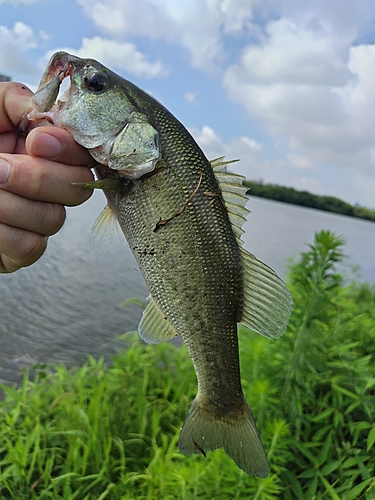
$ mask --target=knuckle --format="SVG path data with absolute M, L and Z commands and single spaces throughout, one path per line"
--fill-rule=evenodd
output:
M 17 264 L 21 267 L 25 267 L 30 265 L 37 261 L 43 254 L 46 248 L 47 244 L 47 239 L 41 235 L 34 233 L 29 233 L 27 238 L 24 239 L 22 243 L 22 253 L 17 260 Z
M 24 177 L 25 180 L 28 180 L 29 184 L 29 189 L 31 189 L 32 195 L 34 197 L 37 199 L 41 197 L 42 192 L 45 179 L 45 170 L 40 168 L 36 169 L 30 164 L 28 164 Z
M 14 169 L 12 173 L 12 186 L 16 192 L 22 195 L 26 195 L 37 200 L 39 198 L 42 192 L 45 179 L 45 171 L 43 168 L 39 168 L 35 161 L 25 155 L 20 155 L 20 158 L 15 158 L 14 165 Z
M 59 231 L 63 225 L 66 217 L 65 209 L 63 205 L 55 203 L 44 203 L 41 215 L 41 226 L 42 230 L 41 232 L 47 236 L 51 236 Z

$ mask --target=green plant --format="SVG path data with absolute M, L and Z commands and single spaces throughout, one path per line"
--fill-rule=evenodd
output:
M 316 234 L 314 242 L 291 267 L 289 285 L 294 301 L 294 309 L 287 333 L 274 343 L 243 327 L 239 328 L 241 366 L 244 390 L 254 414 L 269 459 L 271 474 L 264 480 L 246 475 L 220 450 L 201 456 L 183 456 L 177 450 L 179 431 L 196 391 L 196 382 L 193 367 L 184 347 L 178 349 L 168 344 L 145 346 L 133 334 L 123 335 L 130 347 L 114 358 L 110 366 L 90 358 L 81 368 L 69 370 L 63 366 L 38 367 L 35 381 L 29 381 L 27 373 L 20 388 L 3 387 L 7 397 L 0 404 L 0 499 L 11 499 L 141 500 L 168 499 L 192 500 L 202 498 L 274 500 L 306 499 L 375 500 L 375 420 L 375 285 L 353 283 L 346 287 L 335 266 L 343 259 L 343 240 L 325 231 Z

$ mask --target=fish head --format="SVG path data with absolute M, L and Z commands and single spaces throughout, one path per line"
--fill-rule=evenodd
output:
M 22 128 L 27 131 L 39 125 L 50 124 L 68 130 L 76 142 L 88 149 L 93 157 L 100 163 L 131 179 L 136 179 L 153 170 L 161 155 L 158 131 L 153 127 L 148 118 L 137 106 L 128 89 L 130 83 L 94 59 L 83 59 L 65 52 L 56 52 L 50 60 L 36 92 L 32 98 L 25 118 L 21 124 Z M 66 78 L 70 79 L 69 87 L 60 98 L 58 96 L 61 84 Z

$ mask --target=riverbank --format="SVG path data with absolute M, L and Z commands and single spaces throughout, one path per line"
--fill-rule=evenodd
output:
M 169 343 L 145 347 L 134 334 L 124 334 L 124 339 L 131 347 L 115 356 L 110 366 L 90 358 L 80 369 L 70 370 L 63 366 L 36 366 L 36 379 L 31 383 L 26 376 L 20 389 L 5 387 L 6 399 L 0 403 L 0 498 L 29 499 L 122 500 L 219 498 L 225 500 L 248 498 L 263 500 L 303 498 L 338 498 L 348 500 L 370 500 L 375 498 L 375 455 L 374 398 L 375 358 L 373 347 L 375 342 L 375 285 L 353 283 L 346 287 L 336 267 L 343 259 L 343 241 L 328 231 L 323 231 L 315 236 L 314 244 L 292 266 L 288 282 L 294 301 L 294 308 L 288 331 L 280 340 L 272 342 L 242 327 L 239 332 L 242 379 L 245 393 L 254 414 L 269 459 L 271 474 L 266 480 L 250 477 L 235 466 L 222 450 L 211 452 L 206 456 L 184 456 L 178 452 L 177 443 L 180 429 L 196 391 L 195 373 L 185 348 L 177 349 Z
M 375 210 L 360 206 L 352 205 L 338 198 L 331 196 L 322 196 L 313 194 L 307 191 L 299 191 L 293 188 L 253 181 L 248 180 L 244 180 L 243 184 L 249 188 L 248 194 L 251 195 L 288 203 L 317 209 L 339 214 L 375 221 Z

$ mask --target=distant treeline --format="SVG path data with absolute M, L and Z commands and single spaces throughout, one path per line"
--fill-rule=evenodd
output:
M 248 194 L 284 202 L 318 209 L 341 214 L 370 220 L 375 221 L 375 210 L 359 206 L 354 206 L 338 198 L 331 196 L 324 196 L 316 195 L 306 191 L 298 191 L 293 188 L 253 181 L 248 180 L 244 180 L 243 184 L 249 188 Z

